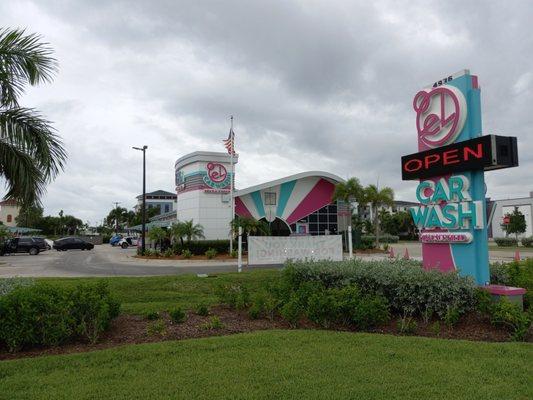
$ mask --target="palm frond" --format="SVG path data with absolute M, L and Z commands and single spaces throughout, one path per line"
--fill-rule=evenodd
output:
M 26 84 L 34 85 L 51 81 L 58 68 L 57 61 L 52 55 L 53 51 L 49 44 L 41 41 L 41 36 L 37 34 L 26 34 L 24 29 L 18 29 L 6 28 L 0 30 L 0 105 L 5 106 L 18 106 L 17 98 L 23 93 Z
M 0 174 L 5 178 L 7 189 L 6 198 L 13 198 L 21 201 L 23 205 L 36 204 L 40 204 L 39 200 L 45 190 L 46 181 L 44 180 L 41 172 L 31 156 L 17 147 L 17 146 L 7 142 L 2 139 L 0 142 Z
M 13 108 L 0 112 L 0 140 L 31 157 L 32 161 L 40 172 L 43 181 L 47 182 L 54 178 L 61 169 L 62 171 L 67 156 L 61 141 L 54 131 L 49 122 L 45 120 L 34 109 L 20 108 Z

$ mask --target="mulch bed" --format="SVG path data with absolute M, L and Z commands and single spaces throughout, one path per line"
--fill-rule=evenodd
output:
M 15 353 L 10 353 L 4 348 L 0 348 L 0 360 L 4 360 L 49 355 L 86 352 L 130 344 L 146 343 L 225 335 L 271 329 L 290 329 L 289 323 L 279 319 L 272 320 L 267 319 L 250 319 L 246 311 L 237 311 L 220 306 L 211 308 L 209 316 L 199 316 L 189 311 L 186 322 L 179 324 L 173 324 L 166 313 L 161 313 L 161 318 L 165 323 L 166 327 L 163 333 L 148 333 L 149 326 L 158 322 L 148 320 L 142 316 L 123 314 L 113 321 L 110 330 L 103 335 L 96 344 L 92 344 L 80 342 L 70 343 L 56 347 L 30 349 Z M 434 328 L 434 322 L 425 323 L 417 319 L 417 328 L 412 336 L 438 337 L 448 339 L 461 339 L 475 341 L 491 341 L 496 342 L 509 341 L 509 333 L 505 330 L 491 325 L 489 320 L 475 313 L 472 313 L 462 317 L 458 324 L 452 328 L 447 327 L 440 321 L 440 330 L 437 335 Z M 397 320 L 393 319 L 387 324 L 370 332 L 398 335 Z M 213 316 L 217 316 L 224 326 L 219 329 L 206 329 L 206 325 L 210 322 Z M 308 321 L 301 321 L 298 329 L 322 329 L 315 324 Z M 348 331 L 354 332 L 358 330 L 335 325 L 331 330 Z

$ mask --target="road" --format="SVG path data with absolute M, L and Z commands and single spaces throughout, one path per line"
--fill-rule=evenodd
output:
M 236 262 L 225 262 L 211 261 L 207 262 L 167 260 L 143 260 L 134 258 L 137 249 L 124 249 L 112 247 L 108 245 L 100 245 L 89 251 L 73 250 L 58 252 L 54 250 L 43 252 L 36 256 L 32 256 L 25 254 L 19 254 L 0 257 L 0 277 L 26 276 L 43 277 L 73 277 L 96 276 L 142 276 L 165 275 L 192 273 L 196 274 L 203 273 L 236 272 L 237 268 Z M 276 266 L 262 266 L 253 268 L 271 268 Z
M 65 252 L 47 251 L 35 256 L 20 254 L 0 257 L 0 277 L 26 276 L 41 277 L 78 277 L 101 276 L 142 276 L 169 275 L 190 273 L 197 274 L 208 274 L 237 271 L 236 261 L 204 261 L 168 260 L 148 260 L 138 259 L 134 257 L 136 249 L 123 249 L 106 245 L 95 246 L 93 251 L 70 250 Z M 403 257 L 406 248 L 411 258 L 421 259 L 421 247 L 418 242 L 393 244 L 395 256 Z M 490 261 L 510 262 L 514 256 L 514 250 L 490 250 Z M 356 255 L 368 260 L 388 258 L 386 254 Z M 250 269 L 280 267 L 275 265 L 244 267 Z M 527 250 L 522 251 L 522 257 L 533 257 L 533 251 Z

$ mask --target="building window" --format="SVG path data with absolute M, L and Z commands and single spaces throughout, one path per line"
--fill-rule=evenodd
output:
M 7 216 L 7 223 L 11 223 L 12 221 L 12 216 L 13 215 L 9 214 Z
M 170 211 L 170 206 L 169 204 L 165 204 L 165 213 L 171 212 Z
M 265 191 L 264 196 L 265 205 L 276 205 L 276 193 L 274 192 L 266 192 Z

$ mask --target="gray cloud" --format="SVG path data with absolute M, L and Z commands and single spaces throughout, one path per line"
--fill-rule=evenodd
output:
M 429 2 L 209 1 L 62 1 L 54 0 L 0 4 L 0 25 L 21 26 L 41 33 L 55 47 L 62 70 L 53 84 L 30 90 L 24 101 L 40 109 L 55 122 L 70 152 L 68 168 L 50 187 L 45 202 L 47 211 L 57 213 L 61 208 L 95 222 L 103 217 L 115 200 L 131 207 L 140 188 L 140 155 L 130 149 L 132 145 L 148 144 L 149 189 L 173 189 L 173 160 L 188 152 L 200 149 L 223 151 L 220 140 L 227 134 L 229 114 L 235 114 L 239 156 L 237 184 L 242 187 L 308 169 L 322 169 L 344 176 L 357 176 L 365 183 L 378 182 L 395 188 L 398 198 L 413 199 L 414 184 L 400 181 L 400 155 L 417 151 L 412 96 L 424 85 L 466 67 L 481 77 L 484 132 L 515 135 L 519 138 L 521 168 L 487 174 L 488 195 L 497 198 L 524 195 L 533 189 L 533 118 L 529 108 L 533 101 L 533 36 L 528 34 L 533 8 L 527 1 L 515 2 L 512 7 L 499 2 Z

